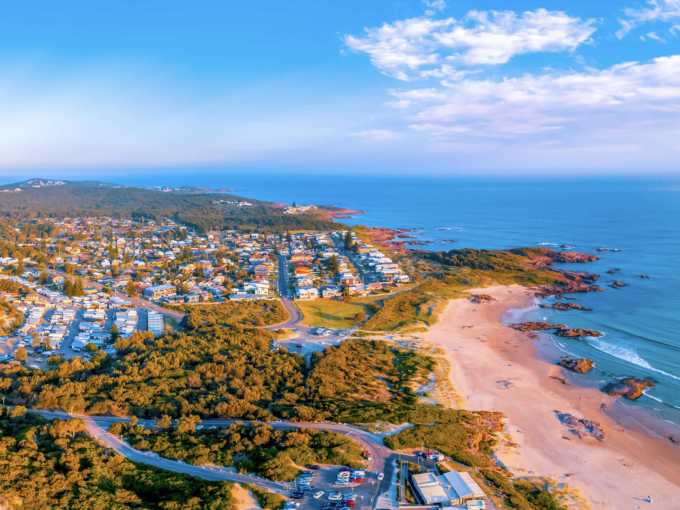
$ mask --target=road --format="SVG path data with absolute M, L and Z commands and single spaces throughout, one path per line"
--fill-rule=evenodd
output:
M 159 457 L 155 453 L 136 450 L 120 439 L 107 432 L 109 426 L 118 421 L 130 421 L 126 418 L 101 416 L 71 415 L 63 411 L 31 410 L 49 419 L 58 418 L 62 419 L 81 418 L 86 422 L 88 433 L 130 460 L 181 473 L 187 474 L 208 480 L 220 480 L 241 483 L 249 483 L 286 496 L 289 484 L 267 480 L 253 475 L 244 475 L 228 472 L 224 468 L 195 466 Z M 417 461 L 414 455 L 400 455 L 383 445 L 381 437 L 352 426 L 330 423 L 284 422 L 272 422 L 268 424 L 277 429 L 292 429 L 302 427 L 319 430 L 331 431 L 348 436 L 372 453 L 372 460 L 367 465 L 365 483 L 344 490 L 350 490 L 358 495 L 357 510 L 370 510 L 377 495 L 387 492 L 391 483 L 395 459 Z M 329 466 L 324 469 L 325 475 L 321 473 L 317 489 L 336 490 L 332 481 L 335 477 L 334 468 Z M 241 420 L 206 419 L 199 425 L 204 428 L 213 426 L 226 427 Z M 304 507 L 316 510 L 316 505 L 320 508 L 324 501 L 304 498 Z M 153 427 L 156 422 L 152 420 L 139 420 L 138 424 L 147 428 Z M 384 479 L 380 482 L 377 476 L 384 472 Z

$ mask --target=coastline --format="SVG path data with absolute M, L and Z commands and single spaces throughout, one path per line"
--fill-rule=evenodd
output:
M 451 367 L 450 382 L 462 396 L 469 410 L 501 411 L 507 416 L 505 445 L 497 449 L 497 460 L 517 476 L 544 476 L 580 489 L 595 508 L 646 508 L 645 498 L 652 496 L 655 508 L 676 508 L 680 497 L 680 446 L 663 437 L 670 426 L 662 420 L 655 420 L 641 409 L 579 382 L 579 376 L 554 364 L 542 347 L 554 347 L 544 332 L 533 342 L 527 334 L 516 331 L 505 325 L 539 313 L 536 299 L 531 291 L 520 286 L 479 289 L 471 292 L 492 295 L 498 301 L 474 304 L 462 299 L 449 301 L 439 323 L 423 335 L 426 340 L 444 349 Z M 608 437 L 602 442 L 592 437 L 580 439 L 558 420 L 556 411 L 599 423 Z M 569 384 L 563 384 L 558 378 L 568 379 Z M 606 410 L 599 409 L 604 402 Z

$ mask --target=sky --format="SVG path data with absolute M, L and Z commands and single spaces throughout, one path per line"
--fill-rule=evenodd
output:
M 390 175 L 561 175 L 680 173 L 680 0 L 525 1 L 379 0 L 261 0 L 257 2 L 148 0 L 48 1 L 6 2 L 0 20 L 0 177 L 31 176 L 70 178 L 202 172 L 340 173 Z

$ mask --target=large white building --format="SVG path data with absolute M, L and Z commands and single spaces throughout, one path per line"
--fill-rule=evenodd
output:
M 412 484 L 422 503 L 429 505 L 438 505 L 444 509 L 450 508 L 472 510 L 481 510 L 486 508 L 484 500 L 485 494 L 469 473 L 452 471 L 439 476 L 430 472 L 412 475 Z

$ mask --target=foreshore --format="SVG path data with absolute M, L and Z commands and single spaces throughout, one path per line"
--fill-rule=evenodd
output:
M 547 477 L 580 489 L 593 507 L 621 509 L 651 508 L 680 509 L 680 446 L 664 437 L 664 424 L 657 423 L 642 411 L 594 388 L 564 383 L 557 378 L 568 378 L 572 381 L 579 376 L 567 376 L 567 370 L 541 358 L 535 344 L 546 343 L 546 333 L 532 341 L 527 334 L 510 329 L 505 324 L 517 322 L 536 308 L 536 300 L 528 289 L 520 286 L 479 289 L 470 293 L 491 295 L 497 301 L 475 304 L 463 299 L 450 301 L 439 322 L 424 335 L 426 340 L 443 348 L 451 365 L 450 380 L 463 399 L 468 410 L 502 411 L 507 417 L 505 445 L 497 449 L 498 461 L 516 475 Z M 557 412 L 600 423 L 607 436 L 603 442 L 589 436 L 581 439 L 559 420 Z M 653 500 L 652 504 L 645 501 L 650 495 Z

